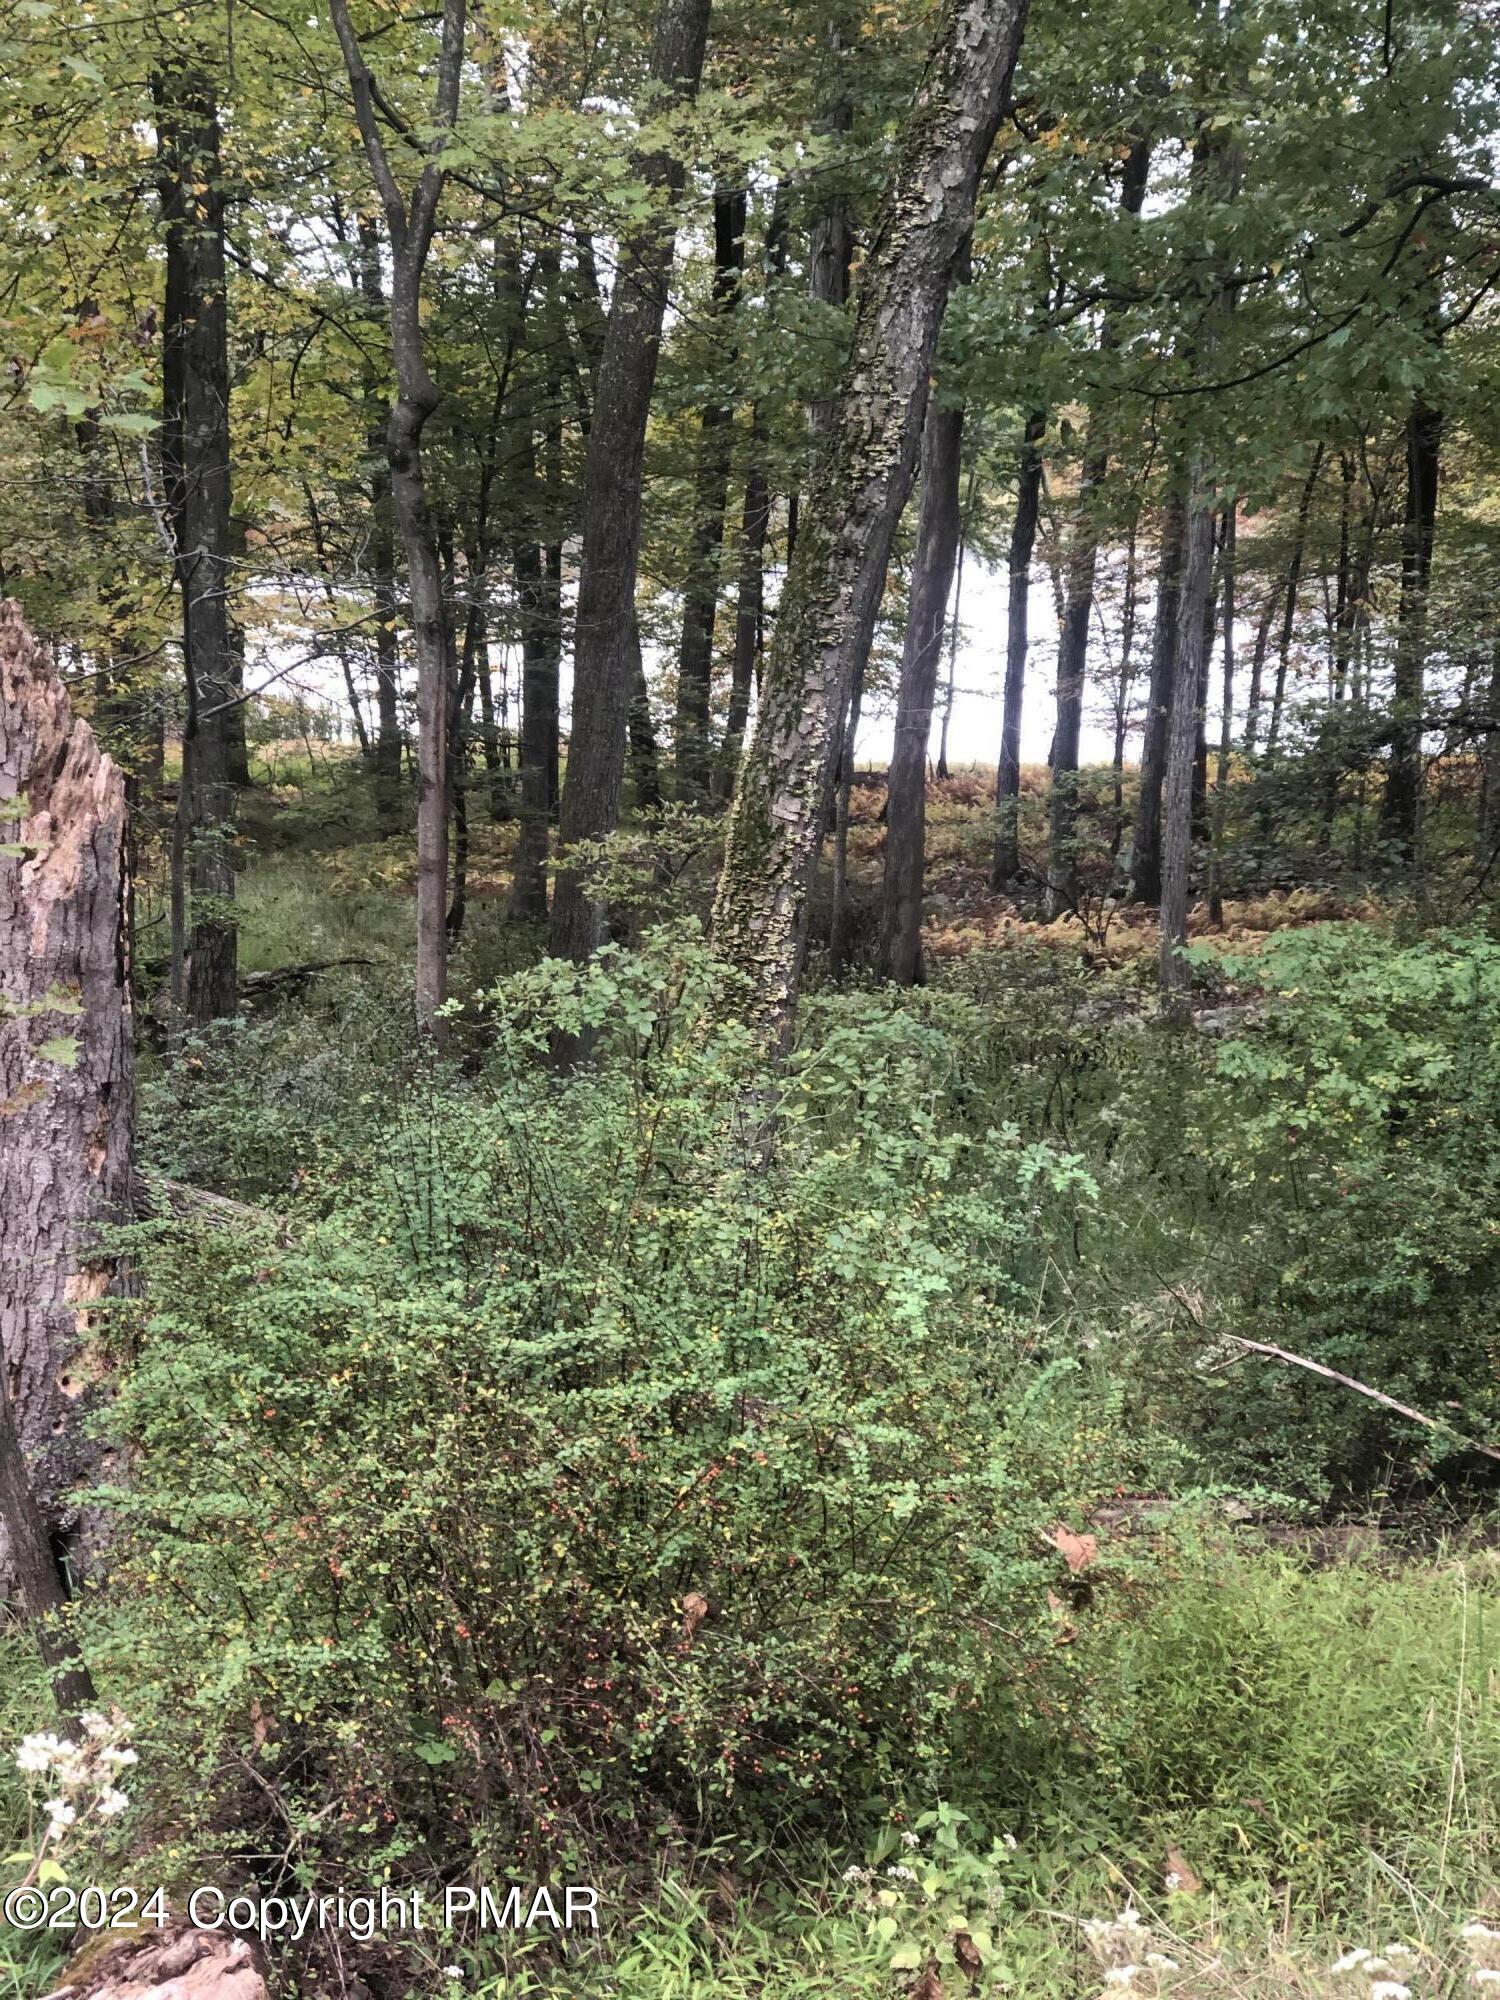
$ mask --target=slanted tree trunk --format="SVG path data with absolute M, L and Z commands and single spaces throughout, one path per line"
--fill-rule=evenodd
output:
M 186 703 L 174 852 L 178 913 L 174 945 L 187 964 L 174 964 L 174 993 L 197 1029 L 234 1015 L 237 1004 L 237 936 L 233 907 L 235 885 L 232 837 L 231 720 L 239 700 L 228 610 L 230 522 L 229 379 L 224 197 L 217 104 L 211 81 L 200 72 L 171 69 L 156 80 L 160 199 L 166 250 L 163 325 L 163 458 L 182 600 Z M 183 899 L 184 886 L 191 889 L 191 931 Z
M 938 672 L 961 529 L 960 474 L 963 408 L 947 408 L 935 397 L 929 400 L 923 432 L 921 468 L 921 503 L 899 683 L 887 796 L 887 820 L 879 950 L 881 975 L 899 985 L 922 984 L 925 975 L 920 944 L 925 871 L 925 803 L 928 754 Z
M 1439 484 L 1443 414 L 1419 395 L 1414 401 L 1407 421 L 1407 478 L 1393 691 L 1391 750 L 1381 808 L 1381 834 L 1403 861 L 1413 861 L 1419 853 L 1422 785 L 1422 728 L 1428 600 Z
M 1326 448 L 1319 442 L 1299 498 L 1287 571 L 1275 676 L 1266 744 L 1267 754 L 1274 752 L 1281 733 L 1291 646 L 1295 633 L 1301 577 L 1305 554 L 1308 524 L 1313 500 Z
M 675 205 L 683 184 L 683 166 L 671 153 L 657 153 L 638 163 L 645 184 L 666 197 L 662 212 L 624 245 L 598 367 L 585 465 L 581 569 L 575 628 L 573 704 L 568 766 L 559 815 L 562 856 L 553 903 L 550 944 L 553 955 L 582 962 L 603 942 L 606 913 L 567 858 L 567 849 L 608 836 L 617 825 L 632 695 L 634 603 L 640 536 L 643 451 L 674 249 Z M 662 113 L 695 97 L 704 59 L 710 0 L 661 0 L 650 67 L 655 111 Z
M 679 651 L 676 726 L 674 751 L 677 795 L 680 800 L 702 802 L 709 794 L 712 764 L 710 732 L 713 654 L 725 512 L 733 443 L 733 405 L 721 398 L 706 405 L 701 414 L 693 517 Z M 714 267 L 711 319 L 720 352 L 714 356 L 714 366 L 727 372 L 733 365 L 735 351 L 732 329 L 743 275 L 746 195 L 742 189 L 717 190 L 714 197 Z
M 443 1046 L 447 1031 L 440 1012 L 447 993 L 448 791 L 447 730 L 451 661 L 437 533 L 427 494 L 422 457 L 422 434 L 441 397 L 427 365 L 420 310 L 423 278 L 446 174 L 442 159 L 457 114 L 465 46 L 466 0 L 443 0 L 433 116 L 418 178 L 409 198 L 403 193 L 391 165 L 376 108 L 375 86 L 344 0 L 330 0 L 331 16 L 343 55 L 364 150 L 385 215 L 392 259 L 389 317 L 397 395 L 385 434 L 393 507 L 407 562 L 417 681 L 418 736 L 416 1009 L 418 1025 Z
M 1185 528 L 1185 509 L 1180 491 L 1174 490 L 1167 501 L 1157 567 L 1155 620 L 1137 804 L 1132 836 L 1129 889 L 1130 899 L 1150 903 L 1159 901 L 1161 890 L 1161 825 L 1162 791 L 1176 664 L 1179 586 Z
M 71 709 L 61 682 L 12 601 L 0 602 L 0 1087 L 0 1579 L 16 1588 L 33 1614 L 55 1613 L 65 1597 L 64 1574 L 86 1573 L 98 1557 L 98 1522 L 74 1497 L 75 1488 L 107 1472 L 111 1454 L 85 1427 L 102 1394 L 103 1367 L 91 1344 L 95 1303 L 121 1283 L 116 1265 L 96 1251 L 96 1231 L 129 1215 L 134 1096 L 126 884 L 127 817 L 123 776 Z M 44 1639 L 50 1662 L 67 1674 L 71 1651 L 56 1631 Z M 77 1677 L 58 1689 L 65 1705 L 87 1695 Z
M 990 888 L 1000 890 L 1013 884 L 1020 874 L 1019 807 L 1021 784 L 1020 745 L 1029 636 L 1030 573 L 1039 517 L 1043 470 L 1041 444 L 1046 422 L 1045 411 L 1031 411 L 1026 420 L 1020 452 L 1016 503 L 1009 548 L 1009 587 L 1001 746 L 997 776 L 998 829 L 990 874 Z
M 1025 0 L 945 0 L 933 49 L 900 145 L 893 183 L 877 222 L 857 285 L 851 352 L 830 429 L 820 448 L 770 651 L 755 732 L 736 790 L 713 920 L 717 945 L 751 979 L 751 1018 L 770 1044 L 779 1045 L 789 1031 L 799 982 L 807 895 L 816 862 L 839 727 L 858 662 L 866 657 L 885 581 L 891 543 L 913 474 L 931 367 L 953 268 L 970 227 L 978 178 L 1000 120 L 1025 12 Z

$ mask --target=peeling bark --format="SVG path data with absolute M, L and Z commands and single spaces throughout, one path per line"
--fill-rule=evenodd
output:
M 830 427 L 822 440 L 771 647 L 756 728 L 736 789 L 713 921 L 719 949 L 750 975 L 754 1024 L 775 1045 L 789 1033 L 800 974 L 806 901 L 820 840 L 840 722 L 877 616 L 894 532 L 912 480 L 931 366 L 953 268 L 971 224 L 977 181 L 1000 120 L 1025 12 L 1025 0 L 948 0 L 857 287 L 851 352 Z
M 133 1074 L 125 889 L 126 804 L 123 775 L 99 749 L 88 724 L 73 717 L 64 688 L 13 602 L 0 603 L 0 1128 L 0 1333 L 9 1406 L 44 1538 L 74 1573 L 84 1573 L 97 1553 L 98 1523 L 71 1496 L 108 1469 L 109 1453 L 83 1426 L 102 1395 L 102 1366 L 90 1343 L 97 1302 L 119 1287 L 119 1274 L 94 1248 L 95 1231 L 130 1214 Z M 0 1579 L 15 1583 L 25 1550 L 0 1547 Z M 38 1581 L 19 1578 L 33 1609 Z

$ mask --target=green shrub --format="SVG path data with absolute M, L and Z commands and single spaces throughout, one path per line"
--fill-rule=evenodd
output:
M 209 1773 L 201 1818 L 216 1840 L 259 1840 L 254 1818 L 272 1810 L 313 1874 L 459 1865 L 470 1852 L 512 1866 L 559 1847 L 638 1852 L 667 1832 L 857 1821 L 882 1797 L 930 1782 L 956 1739 L 956 1717 L 983 1713 L 988 1740 L 1061 1725 L 1067 1674 L 1045 1599 L 1059 1563 L 1040 1532 L 1118 1478 L 1114 1440 L 1084 1407 L 1077 1371 L 1028 1358 L 1014 1290 L 1038 1203 L 1083 1181 L 1077 1164 L 1008 1133 L 945 1124 L 932 1083 L 955 1059 L 939 1029 L 885 1003 L 832 1003 L 779 1084 L 776 1147 L 766 1156 L 764 1122 L 772 1088 L 720 998 L 724 971 L 688 936 L 574 969 L 550 961 L 500 988 L 484 1079 L 417 1081 L 351 1144 L 309 1164 L 292 1244 L 157 1231 L 148 1250 L 151 1308 L 116 1410 L 134 1451 L 135 1483 L 119 1498 L 118 1626 L 103 1646 L 178 1768 Z M 550 1028 L 588 1023 L 601 1035 L 598 1067 L 561 1079 L 541 1060 Z

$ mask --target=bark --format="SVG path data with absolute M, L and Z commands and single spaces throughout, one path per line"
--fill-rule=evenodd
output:
M 1269 646 L 1269 635 L 1280 605 L 1283 584 L 1278 581 L 1265 600 L 1257 626 L 1252 656 L 1248 695 L 1245 749 L 1247 759 L 1253 760 L 1257 747 L 1258 729 L 1262 705 L 1264 664 Z
M 1112 866 L 1117 863 L 1125 826 L 1124 801 L 1124 756 L 1130 709 L 1130 695 L 1133 684 L 1133 653 L 1138 603 L 1138 539 L 1139 515 L 1132 515 L 1127 539 L 1120 663 L 1116 694 L 1111 764 L 1113 817 L 1110 852 Z
M 229 375 L 224 200 L 217 105 L 211 82 L 200 73 L 172 70 L 157 79 L 159 193 L 166 249 L 163 325 L 163 459 L 182 601 L 186 700 L 176 834 L 179 911 L 176 990 L 191 1025 L 200 1028 L 235 1013 L 237 969 L 232 832 L 231 719 L 239 699 L 228 609 L 230 518 Z M 191 934 L 183 893 L 191 887 Z
M 84 1426 L 102 1396 L 103 1364 L 91 1345 L 97 1302 L 123 1284 L 123 1274 L 94 1245 L 99 1227 L 129 1217 L 134 1094 L 126 893 L 127 816 L 123 776 L 69 707 L 64 688 L 12 602 L 0 603 L 0 1143 L 0 1341 L 5 1379 L 0 1443 L 1 1577 L 17 1583 L 33 1612 L 55 1610 L 64 1588 L 53 1555 L 76 1575 L 96 1566 L 99 1521 L 73 1498 L 75 1488 L 108 1472 L 112 1455 Z
M 879 951 L 881 976 L 902 986 L 924 983 L 925 974 L 920 943 L 925 866 L 925 810 L 927 763 L 939 665 L 961 529 L 960 469 L 964 411 L 930 400 L 923 430 L 920 515 L 899 681 L 887 799 L 887 821 Z
M 1013 884 L 1020 874 L 1019 831 L 1019 804 L 1021 784 L 1020 744 L 1029 635 L 1030 572 L 1039 518 L 1043 465 L 1040 444 L 1045 428 L 1045 411 L 1033 411 L 1026 420 L 1019 461 L 1016 507 L 1009 547 L 1009 587 L 1001 746 L 997 776 L 998 830 L 991 868 L 990 887 L 997 890 Z
M 669 197 L 664 212 L 625 244 L 598 366 L 585 466 L 581 564 L 574 651 L 574 688 L 568 769 L 559 812 L 562 850 L 606 837 L 617 825 L 632 688 L 634 599 L 640 539 L 643 452 L 674 247 L 673 209 L 683 184 L 683 166 L 672 154 L 646 157 L 638 168 L 647 185 Z M 660 111 L 695 97 L 704 59 L 710 0 L 661 0 L 649 71 Z M 564 858 L 554 896 L 550 943 L 552 955 L 584 961 L 604 939 L 605 911 Z
M 392 259 L 389 313 L 396 393 L 385 436 L 393 510 L 406 557 L 417 677 L 417 928 L 415 994 L 418 1025 L 441 1047 L 448 1036 L 440 1013 L 447 991 L 448 789 L 447 727 L 451 664 L 437 535 L 426 488 L 422 456 L 422 434 L 441 397 L 427 365 L 420 313 L 423 276 L 446 174 L 440 162 L 457 114 L 465 42 L 466 0 L 444 0 L 431 136 L 425 142 L 423 163 L 410 198 L 403 194 L 390 165 L 376 110 L 375 86 L 350 18 L 347 0 L 330 0 L 331 15 L 348 74 L 358 124 L 371 174 L 384 209 Z
M 773 1047 L 789 1034 L 800 974 L 806 901 L 816 860 L 841 715 L 873 633 L 895 529 L 911 483 L 931 367 L 952 272 L 971 224 L 977 181 L 1000 121 L 1026 0 L 948 0 L 857 285 L 850 357 L 832 422 L 818 455 L 769 655 L 754 736 L 736 790 L 713 920 L 719 950 L 749 976 L 751 1022 Z
M 1381 810 L 1381 834 L 1402 861 L 1415 860 L 1420 846 L 1422 777 L 1422 728 L 1428 600 L 1439 484 L 1443 415 L 1419 395 L 1414 401 L 1407 422 L 1407 479 L 1392 707 L 1393 734 Z
M 1159 901 L 1161 890 L 1161 825 L 1162 791 L 1176 666 L 1179 584 L 1186 524 L 1182 494 L 1174 491 L 1168 499 L 1158 560 L 1153 645 L 1141 759 L 1139 791 L 1132 836 L 1129 899 L 1150 903 Z
M 713 653 L 725 514 L 733 441 L 733 406 L 722 398 L 709 403 L 701 413 L 693 517 L 678 664 L 678 686 L 674 751 L 678 799 L 702 802 L 709 794 L 712 764 L 710 739 Z M 732 330 L 743 274 L 746 195 L 743 189 L 717 190 L 714 197 L 714 271 L 711 314 L 716 350 L 714 366 L 727 372 L 736 358 Z
M 1479 755 L 1479 788 L 1477 796 L 1474 858 L 1476 870 L 1482 882 L 1493 867 L 1500 844 L 1500 737 L 1500 730 L 1494 726 L 1494 719 L 1500 716 L 1500 637 L 1493 642 L 1487 706 L 1491 724 L 1483 738 Z

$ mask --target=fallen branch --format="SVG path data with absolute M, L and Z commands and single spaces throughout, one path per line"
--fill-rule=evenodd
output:
M 360 956 L 345 956 L 327 960 L 298 963 L 247 974 L 240 979 L 240 992 L 246 995 L 265 994 L 283 986 L 295 988 L 307 984 L 317 975 L 331 969 L 348 966 L 371 966 L 375 960 Z
M 276 1231 L 279 1242 L 287 1242 L 291 1236 L 286 1220 L 270 1211 L 154 1173 L 147 1174 L 136 1169 L 131 1178 L 132 1212 L 139 1218 L 169 1218 L 217 1229 L 270 1227 Z
M 1260 1342 L 1238 1335 L 1224 1335 L 1226 1339 L 1239 1348 L 1300 1368 L 1336 1383 L 1432 1431 L 1446 1431 L 1459 1438 L 1463 1446 L 1500 1463 L 1500 1449 L 1462 1436 L 1451 1425 L 1427 1415 L 1348 1375 L 1271 1343 Z

